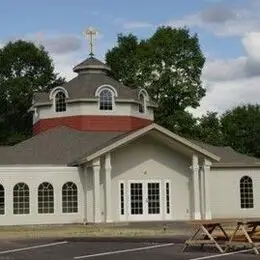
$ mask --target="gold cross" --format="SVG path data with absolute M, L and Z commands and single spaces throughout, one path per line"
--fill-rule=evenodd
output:
M 90 27 L 89 28 L 88 27 L 84 33 L 85 36 L 89 38 L 90 50 L 90 54 L 89 54 L 92 58 L 94 55 L 93 50 L 94 40 L 94 36 L 98 35 L 97 34 L 97 32 L 94 28 Z

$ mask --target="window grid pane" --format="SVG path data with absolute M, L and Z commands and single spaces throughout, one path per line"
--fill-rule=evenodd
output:
M 19 183 L 15 185 L 13 191 L 13 214 L 29 214 L 30 201 L 29 194 L 29 188 L 27 184 L 23 183 Z
M 38 212 L 39 214 L 43 214 L 54 213 L 54 193 L 52 185 L 49 183 L 45 182 L 45 183 L 40 184 L 38 190 Z
M 166 213 L 169 214 L 170 214 L 170 195 L 169 184 L 167 181 L 166 186 Z
M 148 183 L 148 213 L 151 214 L 160 214 L 160 187 L 159 183 Z
M 120 199 L 121 211 L 121 215 L 124 215 L 125 211 L 124 198 L 124 185 L 122 182 L 120 185 Z
M 144 96 L 142 95 L 140 95 L 139 101 L 140 99 L 139 103 L 140 102 L 138 105 L 138 109 L 140 113 L 144 113 L 145 109 L 144 108 L 145 104 L 144 106 Z
M 62 190 L 62 209 L 63 213 L 74 213 L 78 212 L 78 201 L 77 186 L 72 182 L 68 182 L 64 184 Z
M 112 110 L 113 108 L 113 99 L 112 92 L 110 90 L 104 89 L 106 90 L 102 90 L 100 94 L 100 110 Z
M 143 214 L 143 187 L 142 183 L 131 183 L 130 189 L 131 193 L 131 214 L 134 215 L 138 215 Z
M 4 188 L 0 183 L 0 215 L 4 215 L 5 213 L 5 193 Z
M 62 112 L 66 111 L 66 97 L 64 93 L 62 92 L 58 92 L 55 97 L 55 111 L 58 112 Z
M 253 183 L 251 178 L 247 176 L 245 176 L 241 178 L 240 183 L 240 204 L 241 208 L 252 208 L 254 207 L 253 192 Z

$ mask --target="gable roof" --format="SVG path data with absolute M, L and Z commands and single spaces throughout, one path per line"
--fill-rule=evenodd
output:
M 74 161 L 69 165 L 75 165 L 84 163 L 92 160 L 106 153 L 114 150 L 122 145 L 132 141 L 146 134 L 152 130 L 155 130 L 173 139 L 179 143 L 213 160 L 218 161 L 221 159 L 216 155 L 195 144 L 184 138 L 154 123 L 142 128 L 128 133 L 124 135 L 118 136 L 99 147 L 88 153 L 86 153 L 84 157 Z

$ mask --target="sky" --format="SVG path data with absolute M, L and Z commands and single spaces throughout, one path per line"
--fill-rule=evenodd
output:
M 190 111 L 196 116 L 200 116 L 209 111 L 215 111 L 220 114 L 237 105 L 260 103 L 260 0 L 162 0 L 158 1 L 152 0 L 115 0 L 111 1 L 103 0 L 79 0 L 75 1 L 65 0 L 25 0 L 21 1 L 13 0 L 2 0 L 0 4 L 0 48 L 4 46 L 8 41 L 20 39 L 29 40 L 44 46 L 49 53 L 55 64 L 55 70 L 68 80 L 75 76 L 72 70 L 73 67 L 84 59 L 88 57 L 89 49 L 88 42 L 82 33 L 87 27 L 94 27 L 98 32 L 94 48 L 95 56 L 103 61 L 107 50 L 116 45 L 117 37 L 119 33 L 127 34 L 132 33 L 141 39 L 149 37 L 154 33 L 159 26 L 167 26 L 178 27 L 187 26 L 192 34 L 197 32 L 202 51 L 206 57 L 206 61 L 202 75 L 203 86 L 207 89 L 206 96 L 202 99 L 198 108 Z

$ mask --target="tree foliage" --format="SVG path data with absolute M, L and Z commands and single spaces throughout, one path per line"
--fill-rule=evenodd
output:
M 114 72 L 115 78 L 123 82 L 124 84 L 134 88 L 143 87 L 147 90 L 151 98 L 158 103 L 158 107 L 155 112 L 155 121 L 178 133 L 187 134 L 183 132 L 185 128 L 179 126 L 188 125 L 193 121 L 190 114 L 186 112 L 186 108 L 190 107 L 194 108 L 198 107 L 201 99 L 205 94 L 205 90 L 202 86 L 200 78 L 205 59 L 200 48 L 197 35 L 191 35 L 187 28 L 183 28 L 159 27 L 153 35 L 149 38 L 144 40 L 140 40 L 135 36 L 131 34 L 125 36 L 121 34 L 118 37 L 117 46 L 108 51 L 106 55 L 106 60 Z
M 198 125 L 196 133 L 196 139 L 213 145 L 222 145 L 223 143 L 223 139 L 222 128 L 220 120 L 217 112 L 207 112 L 207 114 L 202 116 L 198 121 Z
M 260 157 L 260 105 L 253 105 L 249 104 L 247 105 L 239 106 L 230 110 L 226 111 L 221 118 L 221 122 L 223 138 L 224 144 L 230 146 L 239 152 L 258 157 Z
M 33 43 L 20 40 L 13 42 L 9 42 L 4 48 L 0 49 L 0 100 L 1 104 L 0 113 L 0 125 L 1 129 L 0 138 L 0 142 L 7 144 L 14 143 L 29 136 L 32 128 L 32 117 L 28 110 L 31 105 L 33 93 L 47 91 L 53 87 L 64 83 L 64 79 L 59 77 L 54 72 L 53 62 L 43 47 L 36 47 Z

